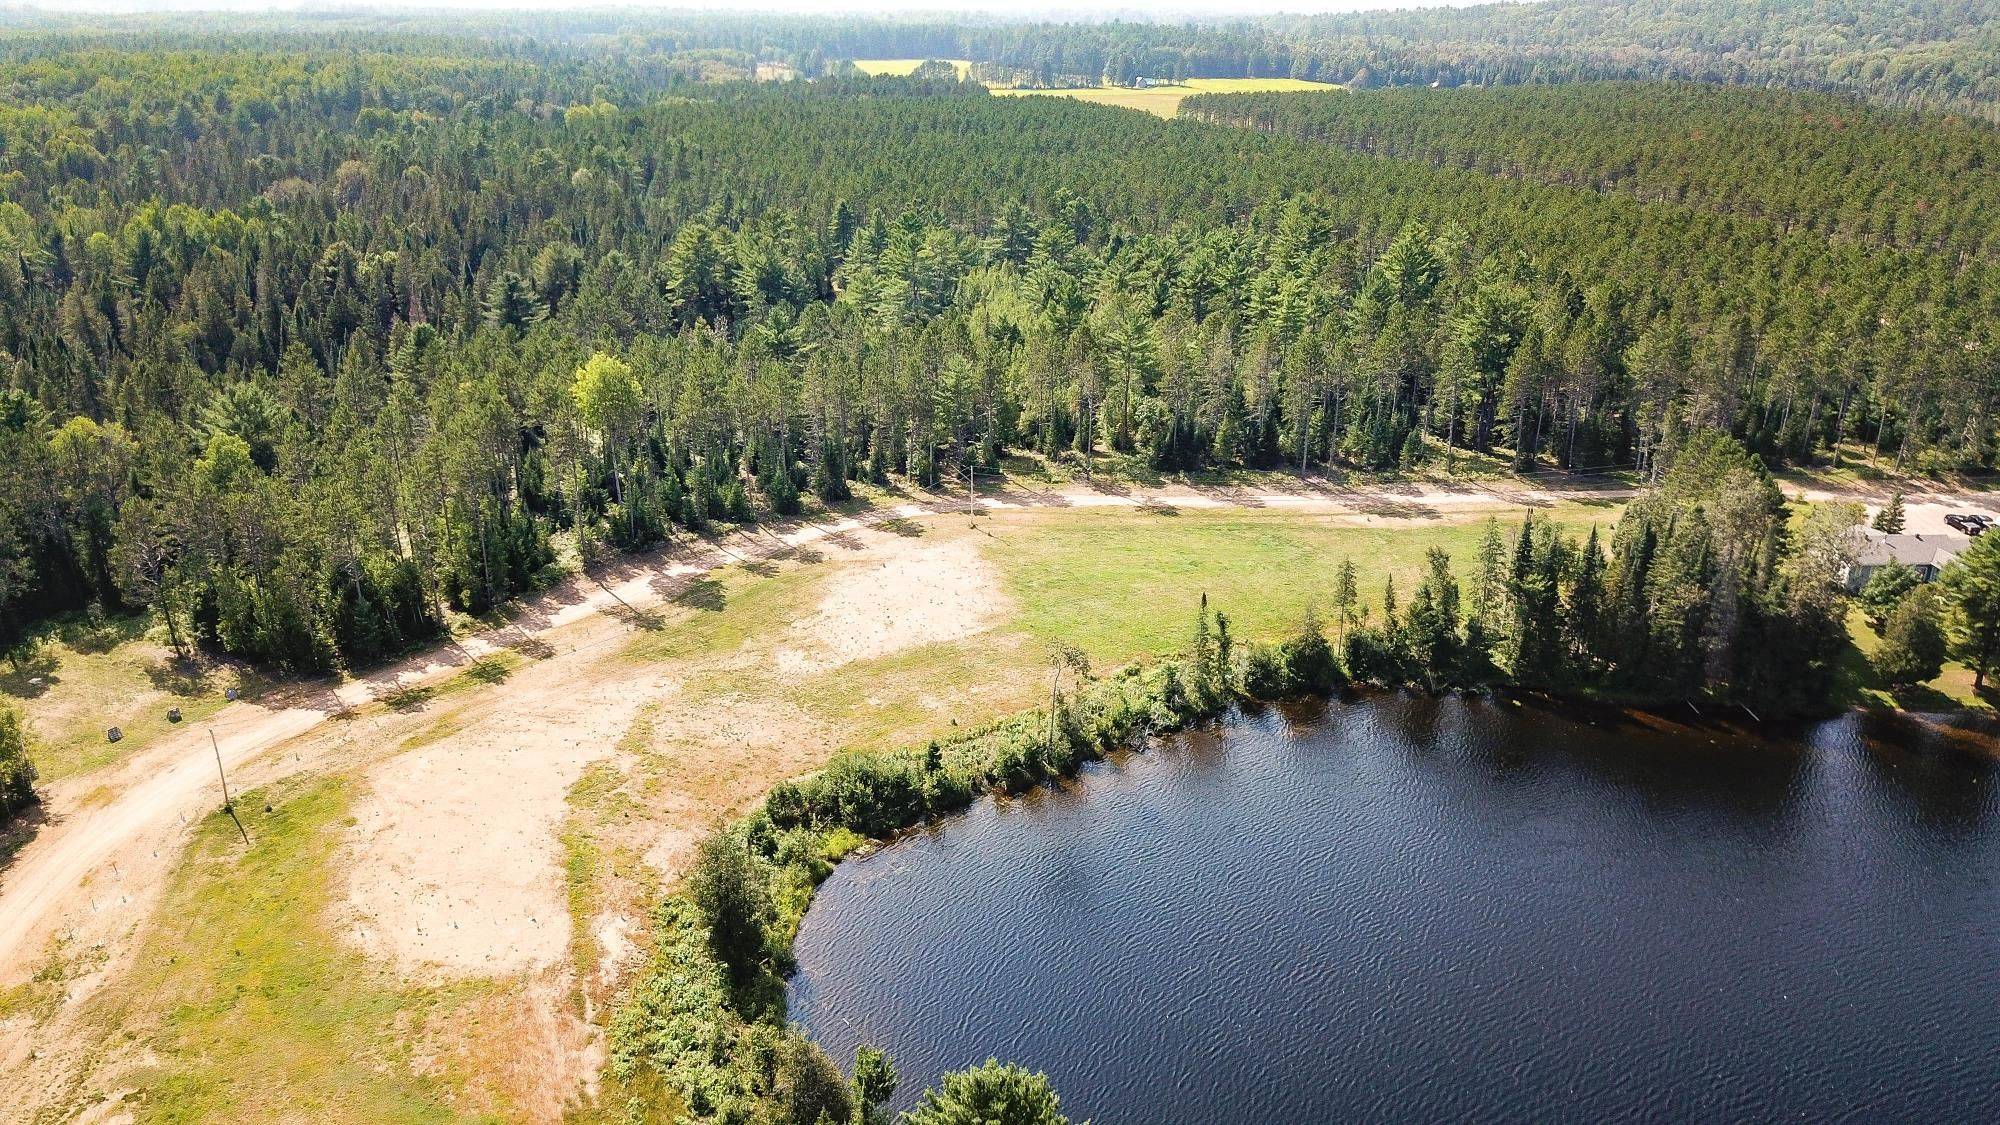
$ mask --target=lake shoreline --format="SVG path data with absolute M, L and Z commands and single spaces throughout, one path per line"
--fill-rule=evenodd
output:
M 1654 717 L 1595 709 L 1596 730 L 1569 705 L 1508 699 L 1499 692 L 1474 698 L 1371 691 L 1348 697 L 1255 704 L 1167 739 L 1170 744 L 1194 739 L 1187 755 L 1157 755 L 1148 738 L 1134 752 L 1105 755 L 1115 770 L 1091 770 L 1084 785 L 1051 785 L 1047 797 L 996 795 L 1000 799 L 874 844 L 867 854 L 898 850 L 898 860 L 842 884 L 834 898 L 836 913 L 794 951 L 802 963 L 790 986 L 791 1014 L 819 1038 L 850 1015 L 894 1056 L 906 1046 L 881 1037 L 886 1028 L 903 1027 L 924 1041 L 936 1033 L 948 1046 L 913 1054 L 914 1078 L 929 1079 L 933 1065 L 960 1066 L 967 1041 L 962 1024 L 994 1027 L 996 1037 L 976 1049 L 1051 1071 L 1058 1089 L 1074 1097 L 1090 1089 L 1086 1081 L 1054 1073 L 1053 1059 L 1077 1057 L 1083 1074 L 1117 1067 L 1096 1057 L 1124 1049 L 1079 1041 L 1052 1055 L 1032 1049 L 1042 1017 L 1011 1023 L 1049 1003 L 995 998 L 1007 1011 L 989 1015 L 984 999 L 973 1009 L 925 1007 L 969 995 L 958 958 L 972 957 L 981 976 L 1023 983 L 1027 966 L 991 961 L 994 942 L 1045 950 L 1052 959 L 1043 971 L 1076 987 L 1092 987 L 1104 972 L 1129 982 L 1163 976 L 1179 980 L 1171 956 L 1161 966 L 1130 965 L 1133 953 L 1077 954 L 1107 936 L 1090 920 L 1109 910 L 1111 930 L 1182 934 L 1175 898 L 1207 898 L 1197 885 L 1168 892 L 1176 866 L 1166 855 L 1237 847 L 1234 834 L 1212 841 L 1187 829 L 1187 811 L 1177 803 L 1241 800 L 1242 787 L 1264 767 L 1266 754 L 1240 755 L 1231 744 L 1284 735 L 1288 741 L 1271 745 L 1282 760 L 1297 757 L 1291 738 L 1342 745 L 1379 739 L 1383 721 L 1401 721 L 1397 740 L 1426 773 L 1444 765 L 1453 771 L 1443 782 L 1422 776 L 1392 797 L 1421 806 L 1443 793 L 1472 784 L 1515 786 L 1521 776 L 1565 778 L 1581 769 L 1578 782 L 1620 794 L 1635 793 L 1633 776 L 1662 771 L 1718 815 L 1753 827 L 1797 802 L 1800 785 L 1847 788 L 1851 753 L 1873 763 L 1859 779 L 1910 799 L 1937 800 L 1939 778 L 1988 774 L 1986 754 L 1960 761 L 1931 751 L 1952 748 L 1949 739 L 1904 742 L 1901 735 L 1936 729 L 1922 724 L 1880 728 L 1867 712 L 1850 712 L 1812 727 L 1814 741 L 1661 723 Z M 1430 725 L 1452 715 L 1564 734 L 1549 743 L 1532 736 L 1492 763 L 1472 758 L 1459 738 L 1430 736 Z M 1503 800 L 1470 807 L 1452 803 L 1453 815 L 1520 823 L 1537 834 L 1545 813 L 1511 807 Z M 1307 812 L 1281 822 L 1245 818 L 1241 835 L 1262 841 L 1242 848 L 1291 854 L 1265 837 L 1289 838 Z M 1118 1102 L 1078 1100 L 1075 1106 L 1102 1120 L 1159 1120 Z M 1893 802 L 1879 815 L 1840 830 L 1868 834 L 1900 829 L 1901 807 Z M 1016 866 L 1061 872 L 1059 905 L 1051 905 L 1041 877 L 1009 874 Z M 826 1010 L 815 992 L 829 988 L 852 990 L 846 1006 Z M 1236 917 L 1265 919 L 1265 913 L 1235 904 L 1210 906 Z M 1105 845 L 1136 825 L 1144 825 L 1147 841 Z M 1635 824 L 1675 826 L 1659 818 L 1665 810 L 1640 809 Z M 1329 760 L 1310 754 L 1315 769 L 1351 767 L 1345 755 Z M 990 919 L 995 933 L 961 934 L 976 919 Z M 1233 891 L 1248 893 L 1261 876 L 1243 873 L 1249 883 L 1224 881 Z M 846 1047 L 848 1030 L 821 1041 L 830 1052 Z M 1104 861 L 1089 867 L 1103 883 L 1072 870 L 1087 857 Z M 877 1009 L 855 998 L 892 996 L 897 1002 Z M 1592 901 L 1598 892 L 1585 883 L 1566 891 Z M 1744 756 L 1737 748 L 1754 744 L 1775 752 Z M 1650 872 L 1670 887 L 1676 877 L 1669 868 Z M 1021 883 L 988 893 L 982 880 Z M 951 887 L 975 893 L 973 901 L 953 901 Z M 1075 918 L 1079 933 L 1064 934 L 1059 920 Z M 1365 806 L 1371 794 L 1348 792 L 1346 799 Z M 1016 926 L 1036 937 L 1005 938 Z M 1321 852 L 1299 843 L 1299 859 Z M 1284 809 L 1289 805 L 1251 802 L 1250 807 Z M 927 905 L 910 913 L 913 894 Z M 1090 909 L 1071 900 L 1087 893 Z M 916 980 L 927 975 L 944 977 L 944 983 Z M 1159 819 L 1162 806 L 1181 811 Z M 1101 1113 L 1116 1106 L 1125 1116 Z M 1126 888 L 1127 875 L 1141 887 Z

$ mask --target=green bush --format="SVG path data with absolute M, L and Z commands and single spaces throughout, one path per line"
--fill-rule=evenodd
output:
M 981 1066 L 944 1075 L 937 1088 L 925 1090 L 917 1108 L 903 1118 L 906 1125 L 1068 1125 L 1068 1118 L 1060 1112 L 1060 1101 L 1045 1074 L 1029 1072 L 1018 1066 L 991 1059 Z
M 1342 678 L 1341 669 L 1316 613 L 1309 609 L 1297 634 L 1287 640 L 1283 647 L 1283 656 L 1291 690 L 1309 692 L 1327 692 L 1339 687 Z
M 769 956 L 768 930 L 776 918 L 771 899 L 770 875 L 764 864 L 736 835 L 724 832 L 711 836 L 701 845 L 687 879 L 687 894 L 706 921 L 714 953 L 728 966 L 739 983 L 748 979 Z
M 1913 568 L 1892 562 L 1874 571 L 1856 597 L 1870 623 L 1879 631 L 1883 628 L 1888 616 L 1905 595 L 1920 584 L 1920 577 Z
M 654 950 L 650 963 L 614 1019 L 611 1035 L 611 1075 L 628 1088 L 644 1088 L 644 1078 L 651 1074 L 680 1097 L 688 1115 L 698 1120 L 714 1120 L 747 1109 L 749 1090 L 732 1062 L 740 1023 L 732 1008 L 728 968 L 713 953 L 707 920 L 690 899 L 677 894 L 664 900 L 655 915 Z
M 1292 677 L 1288 667 L 1289 662 L 1286 651 L 1274 646 L 1259 644 L 1250 647 L 1244 659 L 1241 670 L 1241 686 L 1243 693 L 1254 699 L 1278 699 L 1290 694 L 1292 689 Z
M 851 1122 L 855 1113 L 851 1093 L 843 1075 L 817 1044 L 788 1028 L 762 1027 L 753 1030 L 768 1044 L 763 1052 L 770 1061 L 761 1121 L 776 1125 L 818 1125 Z
M 24 726 L 20 716 L 12 707 L 0 703 L 0 823 L 5 821 L 35 803 L 37 797 L 34 788 L 36 770 L 28 754 Z
M 1940 674 L 1949 648 L 1944 628 L 1942 600 L 1934 586 L 1922 585 L 1906 592 L 1888 615 L 1883 628 L 1882 644 L 1873 657 L 1874 667 L 1883 680 L 1894 686 L 1903 687 L 1932 680 Z

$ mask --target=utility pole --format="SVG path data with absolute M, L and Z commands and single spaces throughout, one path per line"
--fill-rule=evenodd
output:
M 209 733 L 221 783 L 224 800 L 223 810 L 229 814 L 238 828 L 243 840 L 246 845 L 250 843 L 246 830 L 234 810 L 227 786 L 226 774 L 224 771 L 218 743 L 211 727 Z

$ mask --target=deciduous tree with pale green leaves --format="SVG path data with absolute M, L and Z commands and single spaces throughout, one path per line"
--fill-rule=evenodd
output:
M 19 713 L 10 706 L 0 704 L 0 825 L 35 802 L 37 798 L 34 787 L 36 771 L 28 753 L 25 728 Z
M 584 423 L 598 434 L 607 459 L 615 498 L 625 506 L 625 494 L 618 454 L 628 435 L 644 418 L 644 400 L 640 385 L 630 365 L 614 356 L 598 351 L 577 369 L 572 389 L 573 398 Z M 630 506 L 626 505 L 627 520 L 634 518 Z

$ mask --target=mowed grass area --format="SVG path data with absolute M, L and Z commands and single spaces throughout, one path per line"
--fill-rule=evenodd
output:
M 338 874 L 330 861 L 348 813 L 354 783 L 339 778 L 315 778 L 242 795 L 238 803 L 252 842 L 246 847 L 229 817 L 217 811 L 199 825 L 190 853 L 166 889 L 160 917 L 172 920 L 144 942 L 131 976 L 91 1003 L 106 1028 L 152 1057 L 135 1075 L 134 1114 L 139 1121 L 281 1120 L 411 1122 L 456 1119 L 504 1108 L 455 1105 L 453 1063 L 426 1055 L 432 1020 L 452 1020 L 489 985 L 413 988 L 342 943 L 330 913 Z
M 229 688 L 253 698 L 264 686 L 255 676 L 211 659 L 184 661 L 172 655 L 149 614 L 94 619 L 79 613 L 51 625 L 18 663 L 0 664 L 0 700 L 16 707 L 28 722 L 32 756 L 44 785 L 108 766 L 138 752 L 175 727 L 167 711 L 178 706 L 182 725 L 199 721 L 224 706 Z M 109 727 L 118 727 L 124 736 L 115 744 L 105 737 Z
M 1913 711 L 1930 712 L 1988 708 L 1992 705 L 1973 691 L 1974 674 L 1971 668 L 1956 660 L 1946 660 L 1939 676 L 1925 683 L 1898 690 L 1882 682 L 1870 662 L 1883 643 L 1859 607 L 1850 607 L 1846 626 L 1853 646 L 1842 668 L 1841 690 L 1842 702 L 1875 709 L 1900 708 Z
M 1109 509 L 1086 511 L 1036 510 L 1004 513 L 991 521 L 994 539 L 986 552 L 1003 574 L 1025 630 L 1041 641 L 1076 644 L 1101 668 L 1177 651 L 1188 643 L 1203 592 L 1213 609 L 1228 614 L 1238 637 L 1275 640 L 1296 627 L 1309 603 L 1329 618 L 1336 571 L 1343 557 L 1355 562 L 1362 599 L 1379 615 L 1385 580 L 1395 579 L 1400 603 L 1406 604 L 1431 547 L 1446 549 L 1462 578 L 1471 571 L 1488 517 L 1456 512 L 1425 520 L 1371 521 L 1352 514 L 1309 515 L 1285 510 Z M 1581 537 L 1594 525 L 1607 537 L 1621 508 L 1616 503 L 1567 503 L 1536 509 L 1535 514 Z M 1510 547 L 1526 509 L 1496 515 L 1504 542 Z
M 1039 95 L 1068 97 L 1099 104 L 1135 109 L 1169 118 L 1177 116 L 1181 102 L 1189 95 L 1203 92 L 1232 93 L 1330 91 L 1342 89 L 1331 84 L 1288 78 L 1211 79 L 1188 79 L 1185 84 L 1138 89 L 1123 87 L 1098 87 L 1063 89 L 993 89 L 995 95 L 1018 96 Z
M 918 742 L 1035 704 L 1045 657 L 1054 643 L 1075 644 L 1101 671 L 1178 652 L 1189 640 L 1202 593 L 1245 639 L 1280 639 L 1297 626 L 1308 604 L 1330 619 L 1335 573 L 1343 557 L 1355 561 L 1362 601 L 1378 615 L 1385 581 L 1392 577 L 1405 604 L 1433 546 L 1447 550 L 1461 576 L 1471 572 L 1488 514 L 1457 512 L 1410 520 L 1272 509 L 1094 508 L 1005 509 L 970 520 L 958 514 L 911 522 L 910 532 L 930 544 L 965 539 L 976 544 L 1008 606 L 1004 618 L 975 633 L 802 674 L 783 671 L 777 653 L 804 640 L 790 626 L 812 614 L 841 563 L 838 550 L 811 551 L 785 563 L 727 567 L 694 584 L 618 652 L 616 660 L 637 663 L 687 663 L 687 699 L 715 705 L 750 703 L 837 749 L 875 749 Z M 1607 539 L 1622 505 L 1603 500 L 1494 513 L 1507 549 L 1529 510 L 1581 538 L 1595 525 Z

